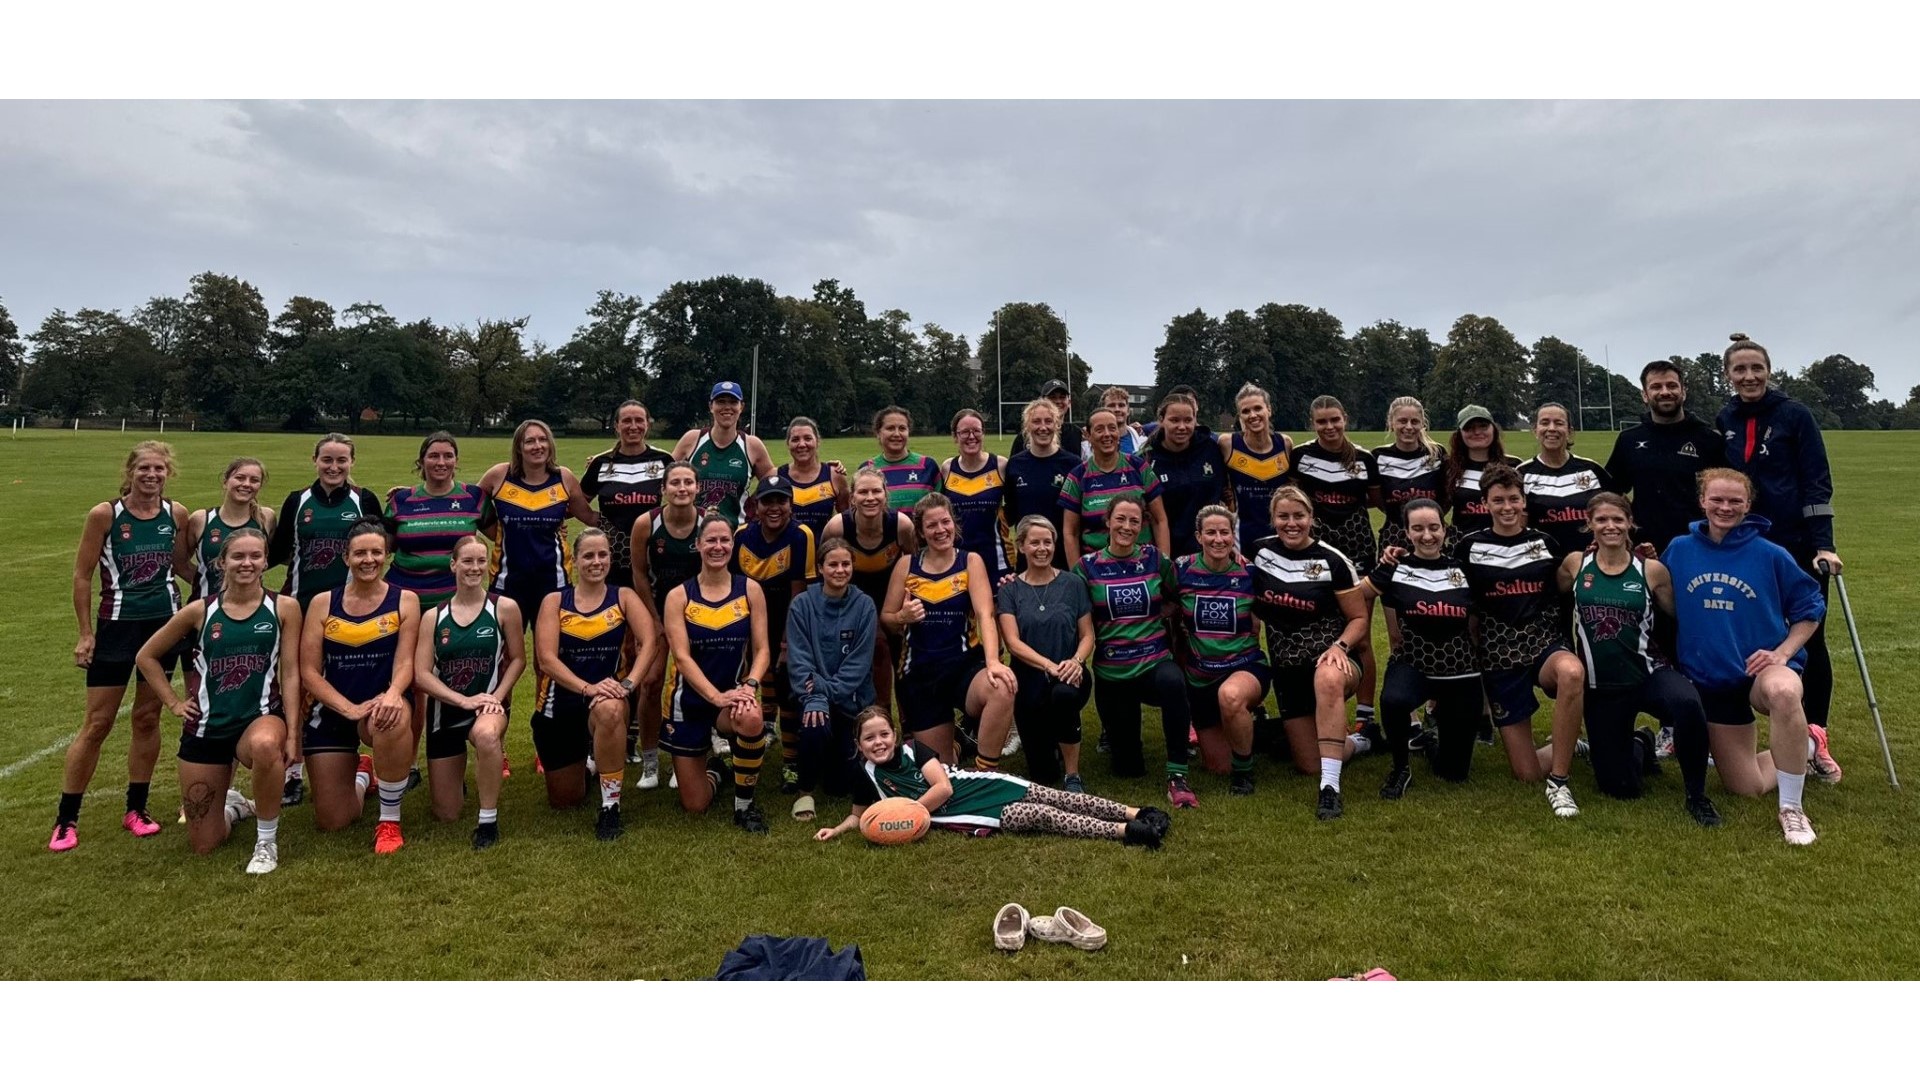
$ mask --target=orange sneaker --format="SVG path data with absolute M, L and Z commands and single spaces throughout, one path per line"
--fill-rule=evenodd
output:
M 510 779 L 512 775 L 508 757 L 503 751 L 502 756 L 502 772 L 501 774 L 503 779 Z
M 381 821 L 376 824 L 374 844 L 374 852 L 378 855 L 392 854 L 398 851 L 404 844 L 400 823 L 392 821 Z

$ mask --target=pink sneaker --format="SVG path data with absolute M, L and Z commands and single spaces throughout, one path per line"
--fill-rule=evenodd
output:
M 1175 776 L 1169 779 L 1168 786 L 1168 795 L 1171 805 L 1175 808 L 1197 808 L 1199 801 L 1188 785 L 1184 777 Z
M 1379 981 L 1394 982 L 1399 980 L 1384 968 L 1377 967 L 1349 976 L 1333 977 L 1327 981 L 1359 981 L 1370 982 Z
M 1194 725 L 1190 724 L 1188 736 L 1188 743 L 1189 747 L 1197 747 L 1199 744 L 1197 729 Z
M 48 850 L 54 852 L 61 852 L 69 850 L 78 845 L 77 824 L 62 822 L 55 826 L 48 845 Z
M 1808 763 L 1810 772 L 1818 779 L 1829 784 L 1838 784 L 1842 778 L 1842 769 L 1829 752 L 1829 740 L 1824 727 L 1809 724 L 1808 729 L 1811 750 Z
M 127 811 L 123 818 L 123 827 L 137 837 L 149 837 L 161 831 L 161 827 L 144 809 Z
M 510 779 L 512 775 L 508 757 L 503 751 L 502 756 L 502 770 L 501 774 L 503 779 Z

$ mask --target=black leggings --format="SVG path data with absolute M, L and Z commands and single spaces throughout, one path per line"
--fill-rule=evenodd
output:
M 1018 683 L 1014 707 L 1014 722 L 1023 744 L 1027 765 L 1026 776 L 1036 784 L 1055 786 L 1064 779 L 1056 751 L 1060 745 L 1077 745 L 1082 738 L 1081 713 L 1091 694 L 1091 676 L 1084 677 L 1080 687 L 1073 687 L 1037 669 L 1016 661 L 1012 665 Z
M 1807 722 L 1824 728 L 1828 726 L 1833 686 L 1833 666 L 1825 635 L 1826 620 L 1823 619 L 1805 645 L 1806 661 L 1801 675 L 1803 688 L 1803 706 Z M 1830 580 L 1813 566 L 1816 549 L 1795 545 L 1790 550 L 1801 569 L 1813 576 L 1819 585 L 1823 601 L 1830 601 Z
M 838 798 L 849 793 L 854 763 L 854 715 L 830 707 L 827 724 L 814 727 L 804 726 L 802 716 L 781 716 L 779 722 L 782 732 L 790 731 L 798 734 L 797 785 L 801 793 L 812 794 L 824 784 L 824 793 Z
M 1590 759 L 1598 788 L 1606 795 L 1627 800 L 1642 795 L 1645 746 L 1633 738 L 1635 720 L 1640 713 L 1651 715 L 1674 730 L 1674 751 L 1689 795 L 1704 795 L 1708 741 L 1705 713 L 1696 688 L 1684 675 L 1668 667 L 1650 673 L 1640 686 L 1629 689 L 1588 688 L 1585 695 L 1585 722 L 1591 749 Z
M 1382 682 L 1381 711 L 1376 715 L 1385 731 L 1395 767 L 1407 766 L 1409 753 L 1406 745 L 1411 734 L 1411 713 L 1429 700 L 1434 703 L 1432 718 L 1437 728 L 1437 743 L 1431 759 L 1435 774 L 1448 781 L 1466 781 L 1470 770 L 1475 734 L 1483 711 L 1484 697 L 1478 675 L 1455 678 L 1434 678 L 1419 673 L 1407 662 L 1396 659 L 1389 662 Z
M 1141 710 L 1144 703 L 1160 708 L 1168 764 L 1183 767 L 1187 761 L 1190 716 L 1184 675 L 1175 661 L 1167 657 L 1142 674 L 1129 679 L 1096 677 L 1093 695 L 1103 730 L 1108 732 L 1112 774 L 1117 777 L 1141 777 L 1147 775 L 1141 729 Z

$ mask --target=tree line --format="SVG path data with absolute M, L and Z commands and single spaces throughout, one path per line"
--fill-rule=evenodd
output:
M 609 426 L 619 401 L 643 399 L 664 431 L 700 423 L 711 383 L 725 377 L 748 383 L 755 346 L 759 351 L 761 427 L 811 415 L 830 434 L 861 429 L 882 405 L 903 405 L 930 430 L 945 430 L 953 413 L 968 406 L 994 417 L 997 395 L 1020 401 L 1069 372 L 1084 413 L 1100 393 L 1089 364 L 1072 350 L 1068 324 L 1046 303 L 1009 302 L 994 310 L 976 340 L 892 308 L 873 315 L 852 288 L 825 278 L 805 297 L 784 296 L 764 280 L 727 276 L 673 283 L 652 299 L 601 290 L 569 339 L 556 346 L 527 333 L 527 317 L 483 318 L 469 324 L 441 325 L 430 318 L 402 323 L 376 302 L 332 303 L 297 295 L 271 315 L 258 289 L 241 278 L 206 271 L 192 278 L 184 296 L 155 296 L 133 310 L 55 310 L 24 336 L 0 303 L 0 383 L 14 412 L 68 419 L 105 415 L 184 419 L 212 428 L 479 430 L 538 415 L 563 426 Z M 1549 335 L 1525 347 L 1496 318 L 1463 314 L 1437 344 L 1426 330 L 1387 319 L 1350 333 L 1325 308 L 1272 303 L 1215 317 L 1200 309 L 1171 318 L 1155 355 L 1154 401 L 1177 384 L 1193 386 L 1227 423 L 1233 391 L 1248 381 L 1272 391 L 1279 425 L 1304 430 L 1312 396 L 1340 396 L 1358 428 L 1381 428 L 1391 399 L 1407 392 L 1421 397 L 1438 427 L 1462 404 L 1479 403 L 1510 425 L 1545 400 L 1588 406 L 1586 427 L 1604 426 L 1609 399 L 1621 423 L 1642 411 L 1638 384 L 1591 361 L 1578 347 Z M 1899 405 L 1871 398 L 1875 380 L 1869 367 L 1837 353 L 1775 378 L 1830 428 L 1920 428 L 1920 385 Z M 1670 357 L 1685 371 L 1694 408 L 1711 414 L 1727 392 L 1717 353 Z
M 1239 308 L 1217 318 L 1200 309 L 1172 318 L 1155 356 L 1155 400 L 1182 383 L 1199 390 L 1202 400 L 1225 407 L 1241 384 L 1251 381 L 1270 390 L 1279 426 L 1297 430 L 1310 428 L 1309 404 L 1314 396 L 1327 392 L 1341 398 L 1356 429 L 1383 430 L 1391 400 L 1406 393 L 1420 397 L 1435 427 L 1446 428 L 1457 409 L 1469 403 L 1486 406 L 1503 426 L 1513 426 L 1540 404 L 1553 401 L 1587 413 L 1585 427 L 1605 428 L 1609 401 L 1617 424 L 1629 423 L 1644 411 L 1640 388 L 1634 377 L 1609 372 L 1575 345 L 1548 335 L 1526 347 L 1495 318 L 1467 313 L 1454 321 L 1444 342 L 1436 344 L 1427 330 L 1386 319 L 1347 334 L 1340 320 L 1323 308 L 1270 302 L 1250 312 Z M 1911 389 L 1902 405 L 1869 397 L 1875 388 L 1872 370 L 1845 355 L 1833 354 L 1808 364 L 1795 375 L 1776 360 L 1775 383 L 1809 407 L 1824 428 L 1920 429 L 1920 385 Z M 1710 420 L 1730 392 L 1718 352 L 1668 356 L 1683 373 L 1689 392 L 1689 407 Z

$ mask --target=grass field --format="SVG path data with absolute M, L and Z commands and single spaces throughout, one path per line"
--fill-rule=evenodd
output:
M 243 875 L 251 827 L 211 858 L 192 858 L 168 808 L 178 800 L 169 721 L 151 803 L 167 831 L 139 841 L 118 828 L 125 771 L 125 727 L 111 738 L 87 797 L 79 849 L 57 857 L 44 850 L 60 784 L 61 752 L 81 719 L 82 679 L 71 663 L 70 566 L 87 507 L 112 495 L 131 434 L 36 432 L 0 444 L 0 563 L 10 572 L 0 631 L 0 867 L 15 921 L 0 941 L 0 978 L 690 978 L 711 976 L 723 953 L 751 931 L 860 943 L 872 978 L 1316 979 L 1382 964 L 1404 978 L 1920 978 L 1914 851 L 1920 836 L 1908 795 L 1890 791 L 1837 608 L 1830 630 L 1838 673 L 1832 744 L 1847 773 L 1837 789 L 1810 783 L 1808 805 L 1821 840 L 1798 851 L 1782 844 L 1771 800 L 1736 800 L 1709 782 L 1727 823 L 1709 832 L 1687 820 L 1674 767 L 1636 804 L 1600 798 L 1583 763 L 1573 776 L 1583 813 L 1571 822 L 1553 819 L 1537 789 L 1511 780 L 1499 750 L 1478 748 L 1472 783 L 1443 786 L 1417 765 L 1414 789 L 1397 805 L 1375 799 L 1385 757 L 1349 766 L 1346 818 L 1326 826 L 1312 820 L 1315 780 L 1263 760 L 1257 798 L 1230 801 L 1222 778 L 1198 777 L 1201 809 L 1181 814 L 1163 852 L 1062 839 L 937 837 L 905 849 L 873 849 L 852 837 L 817 845 L 776 790 L 767 796 L 772 836 L 746 837 L 723 814 L 687 819 L 668 790 L 627 791 L 625 840 L 596 843 L 590 813 L 547 810 L 523 717 L 514 717 L 508 748 L 517 768 L 502 801 L 503 844 L 482 855 L 469 850 L 470 822 L 433 824 L 423 789 L 406 803 L 407 849 L 392 859 L 371 856 L 371 823 L 330 837 L 314 834 L 307 806 L 284 815 L 281 871 L 261 880 Z M 1920 745 L 1912 721 L 1920 693 L 1909 615 L 1920 603 L 1920 579 L 1897 569 L 1920 524 L 1906 463 L 1920 450 L 1916 432 L 1831 435 L 1841 550 L 1898 762 L 1920 784 Z M 217 502 L 219 469 L 236 453 L 260 456 L 271 470 L 265 502 L 311 480 L 311 436 L 186 434 L 173 438 L 183 472 L 169 493 L 195 509 Z M 1037 912 L 1072 904 L 1108 928 L 1112 943 L 1100 954 L 1037 945 L 1007 958 L 991 949 L 987 923 L 1008 899 Z M 377 491 L 408 478 L 417 439 L 362 438 L 356 476 Z M 1089 709 L 1087 780 L 1096 793 L 1164 805 L 1157 782 L 1112 780 L 1091 745 L 1097 726 Z M 505 439 L 464 441 L 465 478 L 506 457 Z M 835 440 L 825 452 L 853 462 L 872 453 L 867 440 Z M 601 444 L 569 439 L 560 457 L 577 468 Z M 1578 451 L 1604 460 L 1610 436 L 1586 434 Z M 915 448 L 946 456 L 950 443 L 923 438 Z M 835 821 L 843 806 L 823 800 L 821 819 Z

